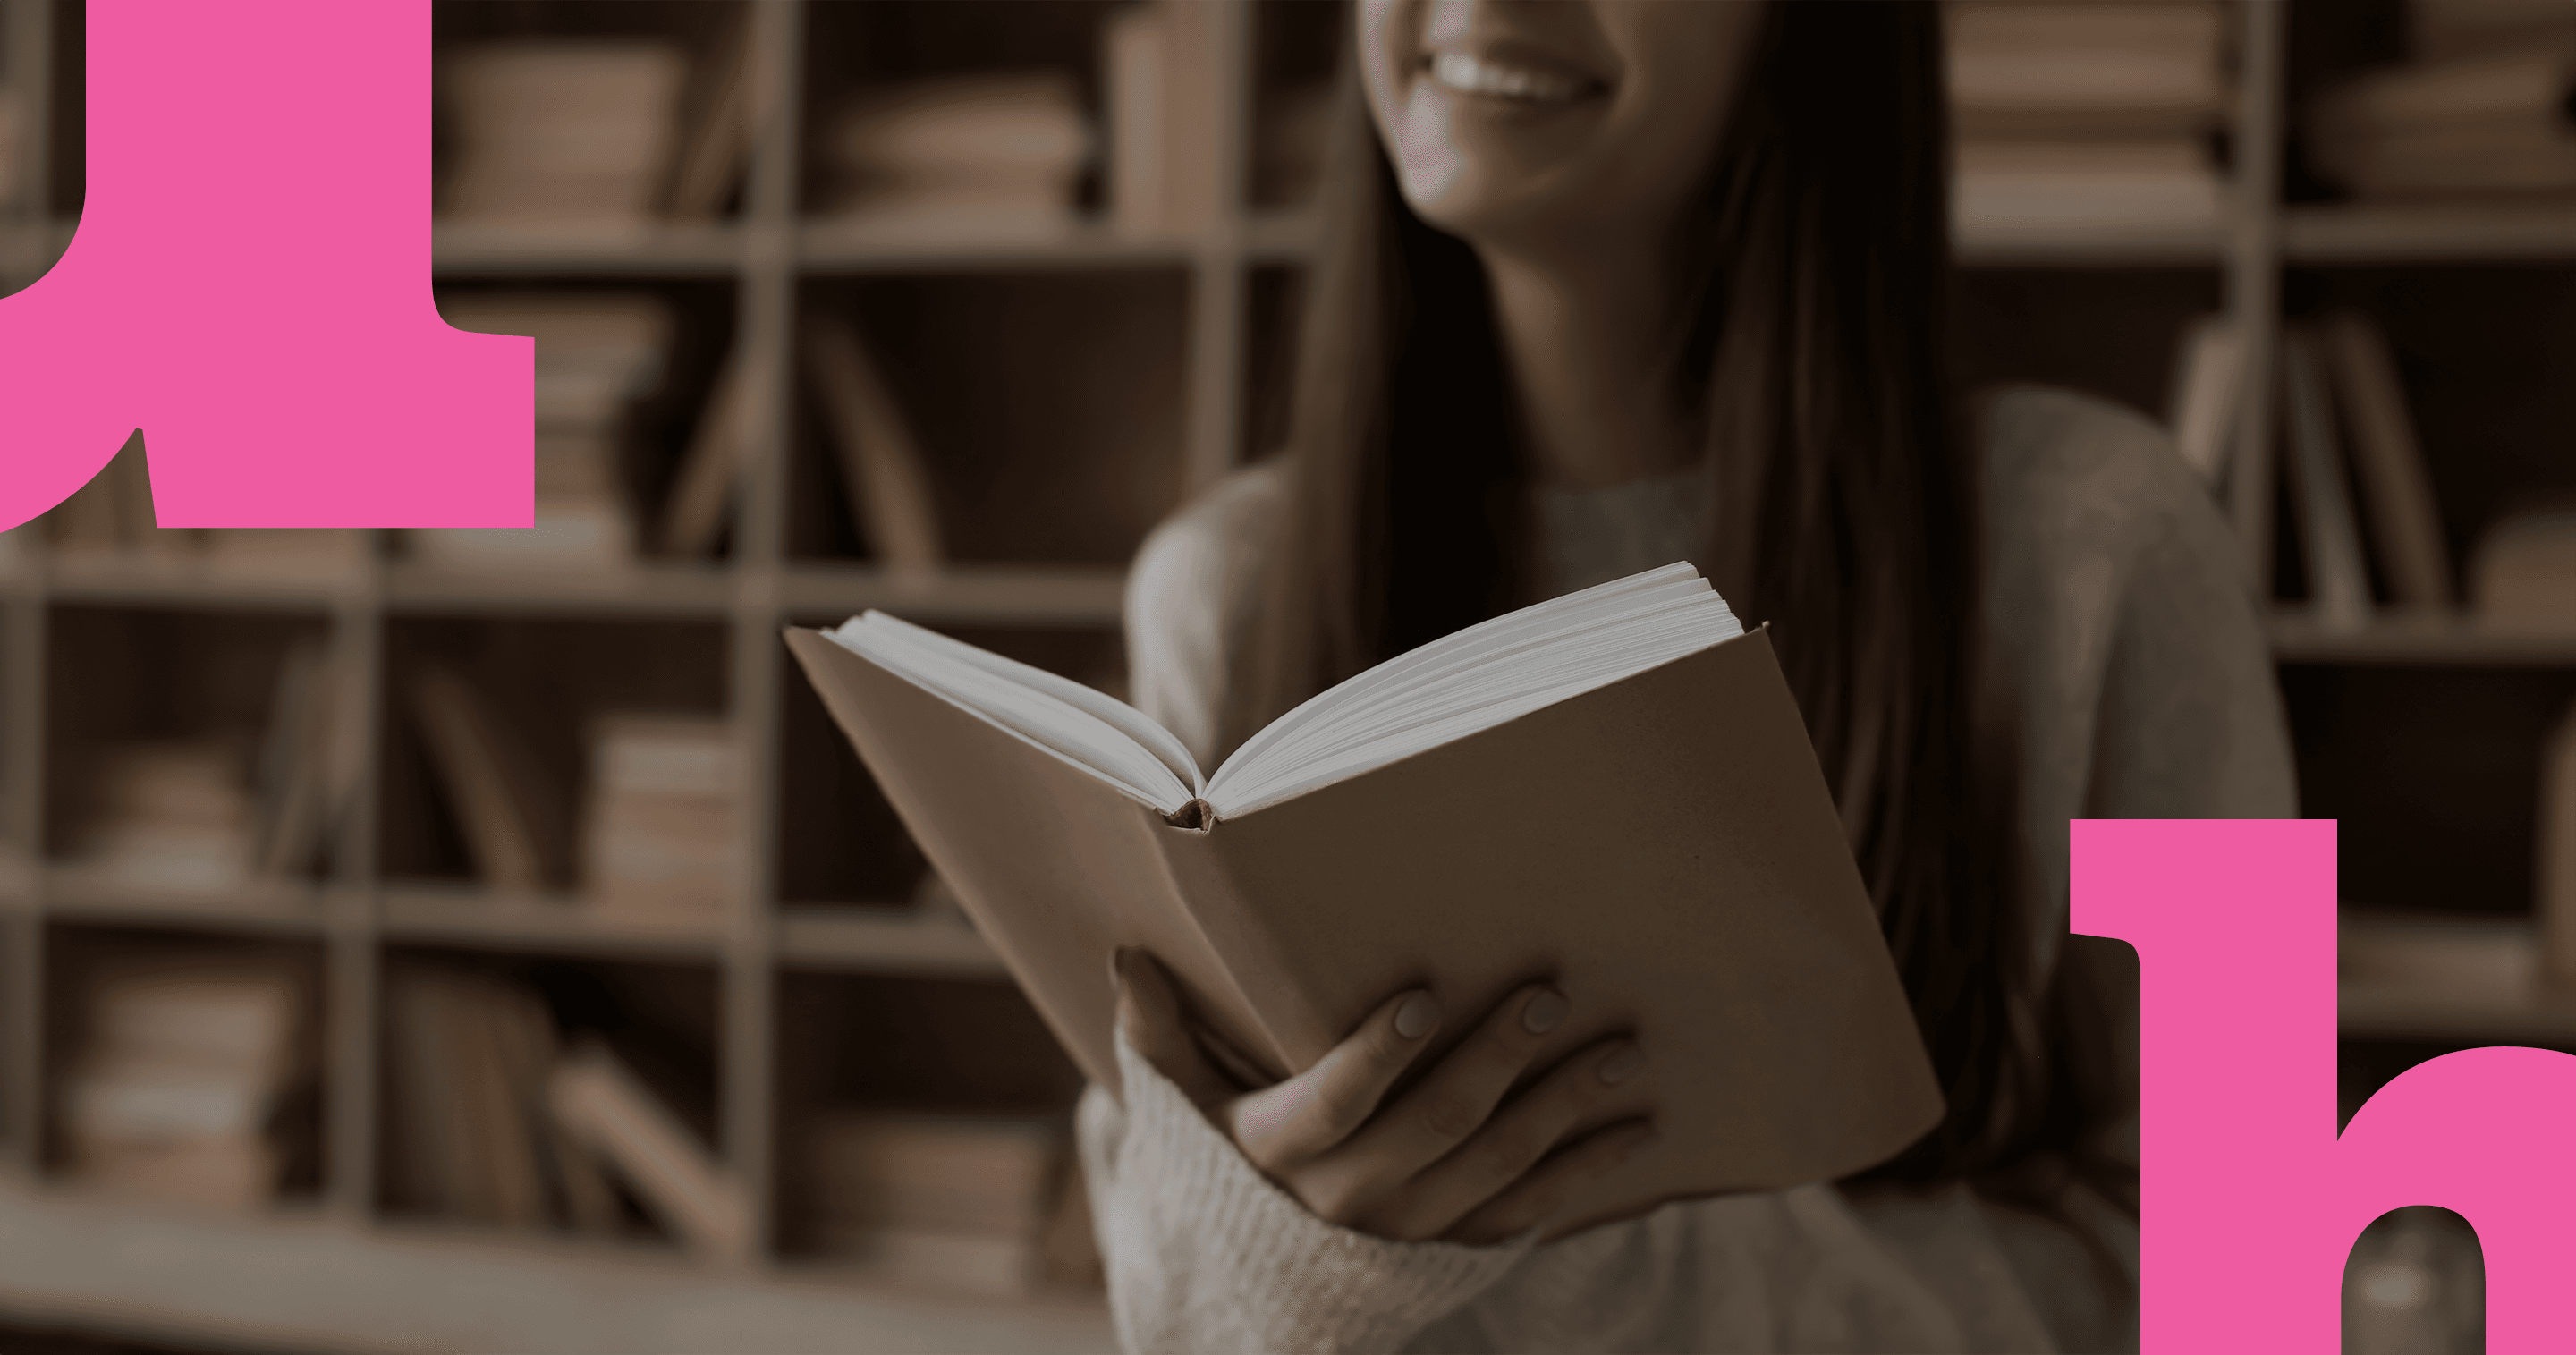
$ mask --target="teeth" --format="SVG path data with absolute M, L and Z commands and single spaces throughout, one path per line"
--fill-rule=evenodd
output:
M 1532 102 L 1569 102 L 1583 92 L 1580 83 L 1556 75 L 1488 63 L 1463 54 L 1446 53 L 1438 55 L 1432 63 L 1432 76 L 1445 86 L 1464 92 Z

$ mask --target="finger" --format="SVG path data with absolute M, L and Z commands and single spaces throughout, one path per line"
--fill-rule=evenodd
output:
M 1481 1129 L 1498 1104 L 1570 1013 L 1570 1002 L 1551 985 L 1525 986 L 1497 1006 L 1473 1032 L 1385 1113 L 1333 1154 L 1332 1172 L 1349 1177 L 1354 1188 L 1364 1181 L 1382 1189 L 1401 1185 L 1452 1151 Z
M 1190 1035 L 1181 1000 L 1161 965 L 1147 950 L 1123 947 L 1112 955 L 1111 971 L 1118 988 L 1117 1021 L 1136 1052 L 1200 1106 L 1214 1105 L 1234 1094 L 1234 1090 Z
M 1336 1148 L 1370 1118 L 1388 1088 L 1423 1048 L 1440 1023 L 1440 1004 L 1429 991 L 1413 990 L 1392 997 L 1362 1022 L 1357 1030 L 1305 1072 L 1239 1101 L 1233 1111 L 1233 1134 L 1248 1156 L 1265 1171 L 1276 1173 Z
M 1586 1136 L 1545 1160 L 1533 1171 L 1453 1225 L 1443 1237 L 1467 1245 L 1491 1245 L 1515 1238 L 1535 1228 L 1548 1230 L 1573 1221 L 1566 1213 L 1579 1199 L 1581 1192 L 1655 1142 L 1656 1130 L 1648 1120 L 1623 1121 Z M 1553 1240 L 1553 1232 L 1546 1232 L 1541 1240 Z
M 1383 1235 L 1400 1240 L 1421 1240 L 1441 1236 L 1469 1214 L 1513 1188 L 1574 1131 L 1618 1085 L 1631 1084 L 1646 1062 L 1642 1049 L 1631 1039 L 1618 1038 L 1599 1042 L 1557 1065 L 1536 1085 L 1511 1100 L 1456 1149 L 1422 1172 L 1403 1190 L 1382 1204 L 1371 1220 Z

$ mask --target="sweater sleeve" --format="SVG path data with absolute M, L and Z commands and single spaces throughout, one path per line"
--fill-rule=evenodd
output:
M 1133 1352 L 1394 1352 L 1495 1282 L 1526 1252 L 1527 1245 L 1475 1248 L 1442 1243 L 1394 1243 L 1327 1223 L 1261 1175 L 1182 1093 L 1134 1051 L 1121 1035 L 1117 1041 L 1124 1103 L 1097 1086 L 1087 1090 L 1078 1115 L 1078 1136 L 1116 1328 L 1123 1346 Z

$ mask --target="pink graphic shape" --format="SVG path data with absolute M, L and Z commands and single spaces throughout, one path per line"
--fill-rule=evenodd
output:
M 2071 828 L 2071 929 L 2128 941 L 2139 951 L 2141 992 L 2142 1351 L 2338 1352 L 2342 1272 L 2359 1231 L 2388 1209 L 2415 1204 L 2448 1206 L 2478 1230 L 2486 1264 L 2488 1349 L 2498 1355 L 2565 1349 L 2576 1334 L 2576 1290 L 2564 1282 L 2576 1254 L 2568 1221 L 2576 1191 L 2576 1057 L 2519 1047 L 2481 1048 L 2430 1060 L 2389 1083 L 2336 1136 L 2336 825 L 2330 821 L 2076 821 Z
M 166 527 L 532 526 L 533 518 L 533 339 L 456 332 L 437 315 L 431 289 L 431 0 L 90 1 L 87 7 L 87 187 L 82 222 L 64 257 L 46 277 L 0 303 L 0 529 L 44 513 L 94 477 L 136 428 L 144 429 L 158 523 Z

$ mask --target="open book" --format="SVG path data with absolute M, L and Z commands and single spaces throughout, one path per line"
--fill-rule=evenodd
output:
M 1253 736 L 1212 774 L 1144 714 L 1078 684 L 871 611 L 830 632 L 790 630 L 787 641 L 913 835 L 1087 1075 L 1116 1087 L 1107 957 L 1116 946 L 1146 946 L 1165 962 L 1212 1031 L 1277 1077 L 1311 1066 L 1379 1002 L 1411 983 L 1432 983 L 1448 1014 L 1423 1068 L 1517 984 L 1552 977 L 1573 999 L 1574 1017 L 1550 1039 L 1549 1058 L 1631 1030 L 1652 1056 L 1647 1073 L 1606 1098 L 1594 1124 L 1652 1112 L 1662 1133 L 1586 1196 L 1588 1220 L 1631 1216 L 1664 1200 L 1833 1179 L 1892 1157 L 1939 1119 L 1941 1099 L 1876 918 L 1765 631 L 1747 632 L 1694 569 L 1680 563 L 1518 611 L 1402 654 L 1315 697 Z

